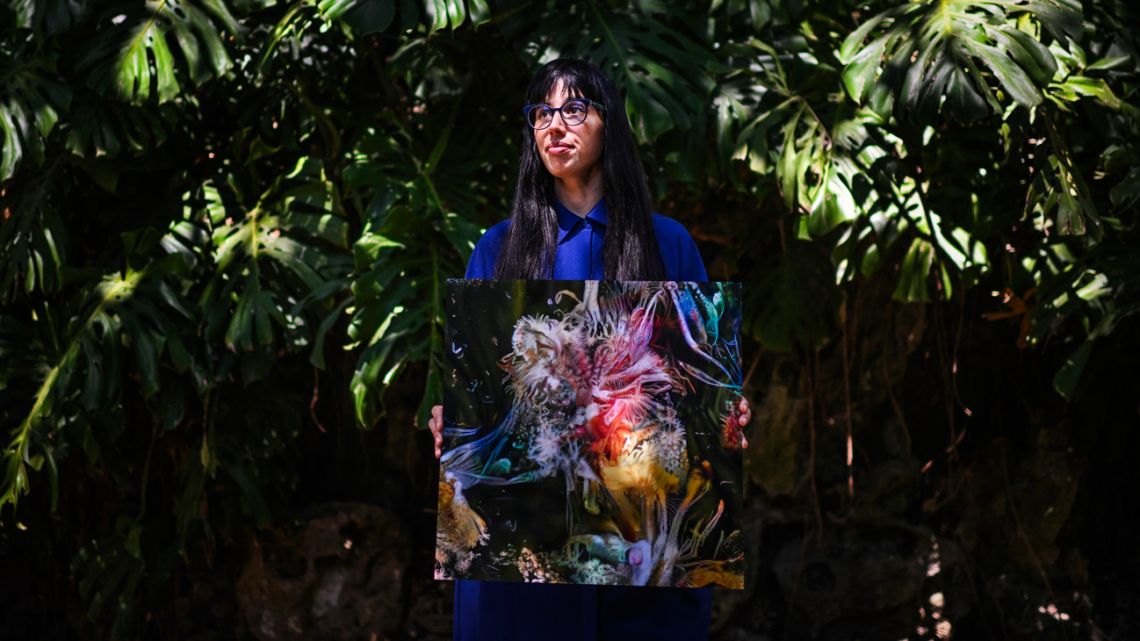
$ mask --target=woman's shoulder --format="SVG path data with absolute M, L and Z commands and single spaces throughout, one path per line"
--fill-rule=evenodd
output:
M 501 247 L 509 227 L 509 218 L 497 223 L 486 230 L 475 244 L 467 268 L 465 277 L 483 279 L 492 277 Z
M 510 218 L 499 221 L 485 230 L 476 242 L 475 247 L 477 248 L 481 245 L 489 246 L 500 244 L 505 237 L 509 228 Z
M 684 225 L 672 218 L 663 214 L 657 213 L 652 213 L 652 219 L 655 233 L 659 236 L 665 236 L 669 238 L 679 237 L 686 238 L 690 237 L 688 230 Z
M 510 219 L 506 218 L 493 225 L 486 230 L 480 240 L 481 242 L 485 239 L 501 239 L 506 233 L 509 227 Z
M 686 227 L 674 219 L 655 212 L 652 217 L 654 230 L 666 271 L 668 280 L 707 281 L 707 275 L 703 260 L 694 240 Z

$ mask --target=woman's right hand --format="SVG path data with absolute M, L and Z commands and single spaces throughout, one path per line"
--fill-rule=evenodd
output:
M 437 459 L 441 458 L 442 448 L 442 432 L 443 424 L 442 413 L 443 409 L 441 405 L 434 405 L 431 410 L 431 417 L 428 422 L 428 426 L 433 436 L 434 442 L 434 452 Z

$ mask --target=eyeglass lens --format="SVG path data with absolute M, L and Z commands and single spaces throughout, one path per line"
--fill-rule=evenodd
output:
M 543 129 L 550 126 L 553 120 L 555 112 L 560 111 L 564 122 L 569 125 L 579 125 L 586 119 L 588 107 L 587 102 L 580 100 L 569 100 L 563 104 L 561 108 L 556 109 L 546 105 L 539 105 L 530 110 L 529 117 L 531 126 L 537 129 Z

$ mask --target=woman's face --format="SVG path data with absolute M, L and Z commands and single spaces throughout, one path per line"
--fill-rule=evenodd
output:
M 585 121 L 576 125 L 568 125 L 560 114 L 555 114 L 550 125 L 544 129 L 533 131 L 540 156 L 549 173 L 560 179 L 584 180 L 599 168 L 604 144 L 604 121 L 598 110 L 591 104 Z M 545 99 L 545 103 L 555 109 L 574 97 L 567 93 L 562 82 L 557 82 Z

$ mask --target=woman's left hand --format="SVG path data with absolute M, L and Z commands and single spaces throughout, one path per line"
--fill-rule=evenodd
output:
M 738 422 L 741 428 L 741 448 L 747 448 L 748 446 L 747 439 L 743 433 L 743 428 L 750 423 L 752 416 L 751 408 L 748 399 L 742 396 L 738 407 L 739 411 Z

